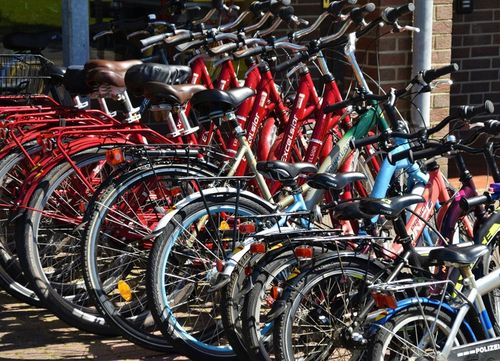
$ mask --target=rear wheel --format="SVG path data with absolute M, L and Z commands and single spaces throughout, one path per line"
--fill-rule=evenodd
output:
M 65 162 L 56 166 L 41 179 L 30 199 L 26 210 L 17 222 L 16 239 L 19 256 L 27 277 L 36 293 L 50 311 L 70 325 L 88 332 L 105 335 L 115 335 L 116 331 L 107 325 L 104 319 L 92 305 L 84 284 L 80 258 L 80 247 L 82 232 L 80 226 L 91 192 L 76 174 L 74 169 L 69 163 Z M 104 149 L 100 148 L 74 157 L 76 166 L 95 187 L 108 175 L 111 169 L 106 165 Z
M 193 191 L 192 184 L 177 180 L 182 177 L 195 176 L 207 176 L 208 172 L 196 168 L 173 164 L 142 167 L 118 179 L 93 203 L 85 233 L 82 252 L 84 274 L 87 287 L 97 307 L 122 333 L 124 337 L 137 344 L 147 348 L 163 352 L 171 351 L 172 347 L 156 326 L 149 310 L 149 304 L 146 293 L 146 273 L 147 261 L 153 242 L 152 233 L 158 223 L 173 206 L 177 202 Z

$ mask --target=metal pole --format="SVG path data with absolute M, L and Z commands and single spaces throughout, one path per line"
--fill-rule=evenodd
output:
M 83 65 L 89 59 L 89 1 L 83 0 L 62 0 L 62 19 L 63 41 L 63 61 L 65 66 L 74 65 Z
M 413 75 L 417 74 L 421 70 L 429 69 L 431 67 L 432 53 L 432 33 L 434 0 L 419 0 L 414 2 L 416 6 L 414 14 L 414 26 L 420 28 L 420 33 L 414 33 L 413 50 L 413 57 L 412 61 L 413 67 Z M 416 109 L 412 109 L 412 124 L 417 127 L 430 126 L 430 93 L 428 93 L 420 94 L 415 100 L 415 104 L 421 111 L 424 120 L 424 124 L 422 124 L 422 119 Z

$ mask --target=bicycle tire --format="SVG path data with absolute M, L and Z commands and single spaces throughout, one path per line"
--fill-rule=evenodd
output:
M 194 239 L 192 244 L 185 243 L 191 253 L 181 246 L 183 241 L 180 237 L 182 230 L 194 222 L 205 221 L 209 211 L 211 215 L 217 212 L 219 218 L 235 210 L 236 199 L 234 193 L 206 195 L 204 201 L 199 199 L 180 210 L 167 225 L 154 244 L 150 256 L 148 268 L 148 291 L 149 299 L 152 304 L 152 313 L 163 334 L 170 339 L 176 350 L 194 360 L 238 360 L 238 357 L 223 337 L 213 340 L 221 334 L 219 316 L 217 307 L 221 292 L 203 293 L 204 279 L 197 280 L 184 277 L 191 268 L 195 270 L 197 278 L 205 273 L 208 281 L 212 281 L 211 276 L 215 276 L 212 265 L 216 260 L 205 262 L 203 258 L 191 256 L 195 252 L 204 255 L 194 248 L 194 244 L 199 244 L 201 249 L 211 253 L 216 257 L 223 257 L 224 250 L 222 245 L 214 244 L 218 238 L 210 236 L 209 242 L 205 242 Z M 173 307 L 184 305 L 181 301 L 186 302 L 186 297 L 190 298 L 196 288 L 199 304 L 205 304 L 210 308 L 209 312 L 204 312 L 205 318 L 205 324 L 198 333 L 186 329 L 189 319 L 182 323 L 175 317 Z M 254 215 L 267 214 L 272 211 L 272 207 L 265 207 L 264 202 L 258 203 L 241 195 L 238 201 L 238 215 Z M 188 279 L 185 283 L 179 281 L 175 290 L 165 290 L 169 271 L 165 274 L 167 262 L 172 269 L 176 264 L 185 265 L 187 270 L 182 272 L 179 268 L 175 271 L 176 278 Z M 196 267 L 205 268 L 204 272 L 196 272 Z M 176 304 L 170 306 L 168 300 L 169 296 Z M 204 334 L 208 327 L 215 328 L 215 332 L 211 330 Z M 210 242 L 214 242 L 213 247 L 209 247 Z M 191 233 L 186 232 L 192 240 Z M 174 251 L 175 245 L 180 248 Z M 197 288 L 198 281 L 201 287 Z M 191 308 L 192 303 L 188 303 Z

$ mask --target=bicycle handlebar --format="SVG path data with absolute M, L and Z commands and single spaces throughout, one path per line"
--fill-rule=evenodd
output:
M 493 114 L 494 112 L 494 107 L 493 103 L 489 100 L 486 100 L 484 104 L 479 106 L 461 106 L 458 111 L 458 115 L 462 118 L 465 119 L 469 119 L 478 115 L 483 114 Z
M 458 64 L 454 63 L 447 65 L 440 68 L 432 69 L 427 70 L 422 73 L 422 79 L 425 83 L 429 84 L 430 83 L 434 80 L 444 75 L 453 73 L 459 70 L 459 68 Z
M 415 6 L 413 3 L 411 3 L 395 8 L 389 7 L 385 9 L 384 10 L 381 15 L 382 19 L 388 24 L 395 24 L 399 17 L 401 17 L 407 14 L 411 13 L 415 10 Z
M 466 212 L 480 205 L 492 203 L 492 198 L 490 194 L 489 193 L 485 193 L 484 195 L 467 198 L 464 197 L 460 199 L 459 204 L 462 209 Z
M 375 4 L 371 3 L 367 3 L 366 5 L 352 9 L 350 13 L 350 17 L 355 24 L 359 24 L 363 22 L 364 18 L 364 16 L 374 11 L 376 8 Z

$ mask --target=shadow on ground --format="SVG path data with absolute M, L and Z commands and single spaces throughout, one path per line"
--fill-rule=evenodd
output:
M 188 360 L 180 356 L 162 355 L 142 348 L 120 338 L 109 339 L 82 332 L 68 326 L 50 313 L 44 309 L 36 308 L 20 302 L 0 290 L 0 360 L 40 360 L 44 359 L 57 360 L 95 359 L 104 360 L 159 360 L 172 361 Z

